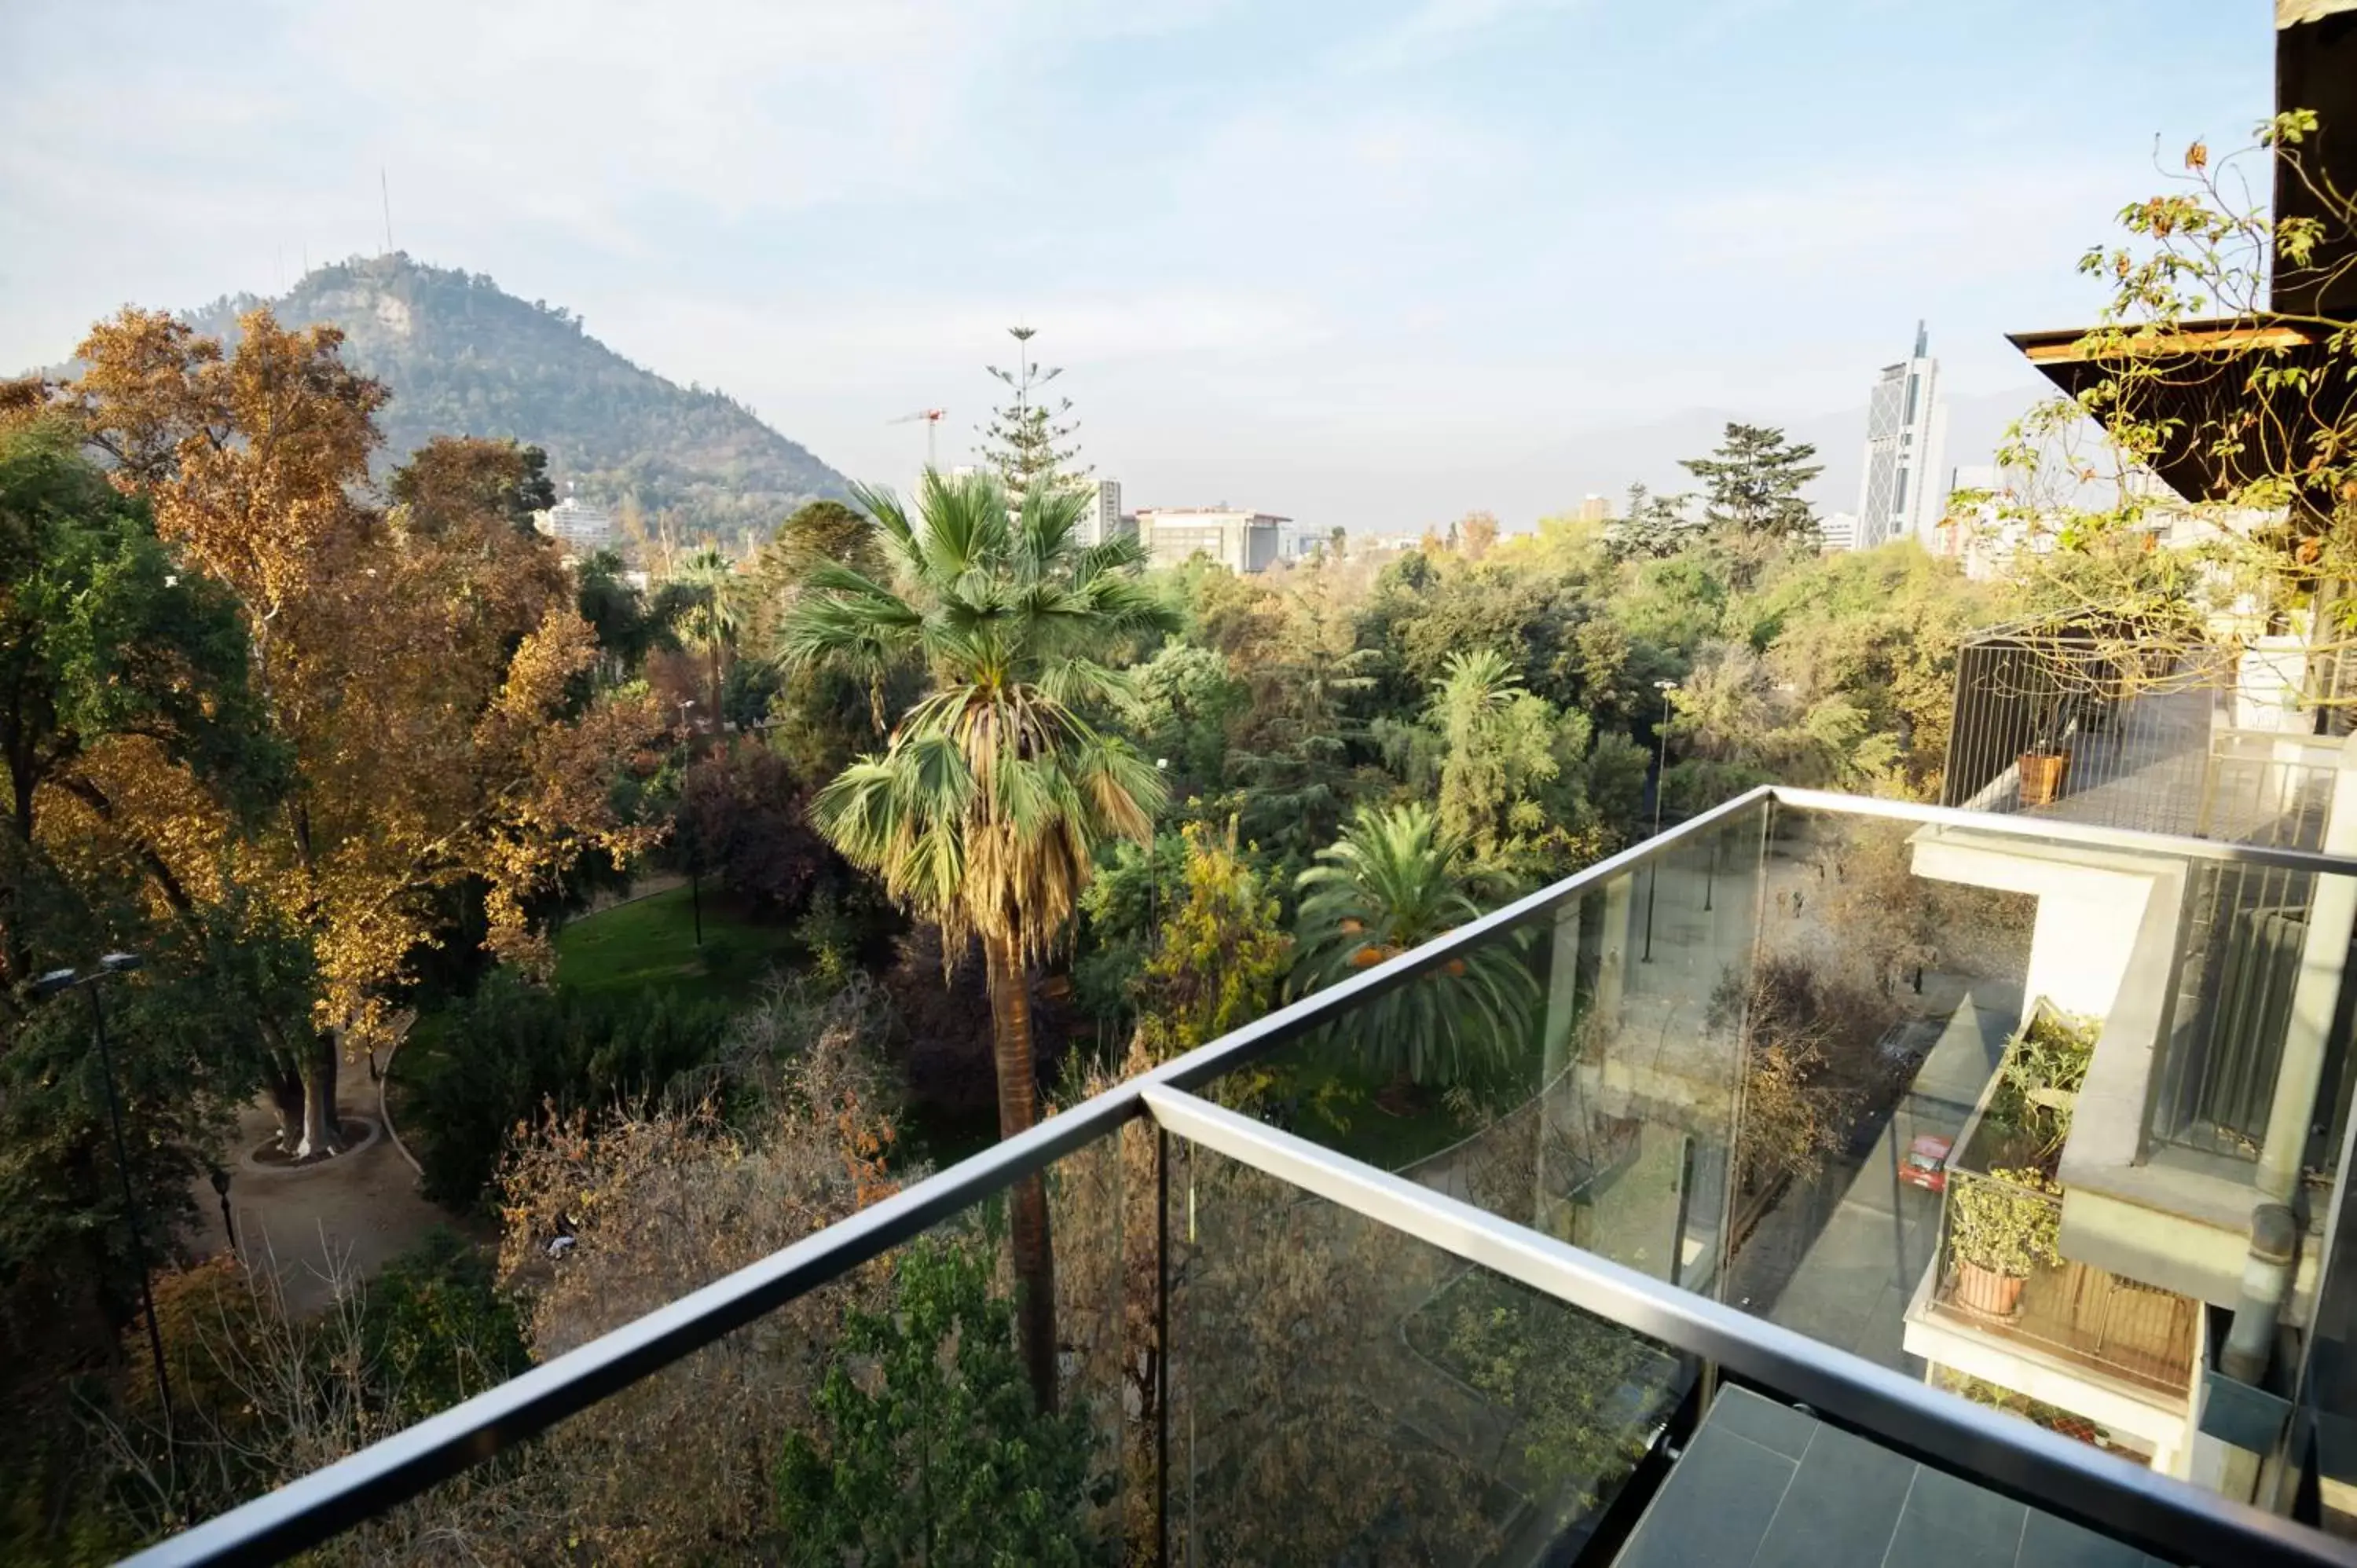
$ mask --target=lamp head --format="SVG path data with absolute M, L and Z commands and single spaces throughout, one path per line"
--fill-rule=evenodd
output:
M 32 989 L 35 995 L 44 997 L 55 995 L 72 986 L 76 983 L 77 972 L 70 967 L 46 972 L 32 982 Z
M 117 951 L 103 955 L 99 961 L 101 969 L 106 973 L 114 974 L 125 973 L 136 971 L 143 967 L 144 960 L 141 954 L 128 951 Z

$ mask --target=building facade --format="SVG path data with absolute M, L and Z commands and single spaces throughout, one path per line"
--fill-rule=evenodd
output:
M 617 534 L 612 512 L 587 504 L 569 495 L 553 508 L 533 514 L 534 530 L 556 540 L 576 553 L 589 553 L 609 545 Z
M 1135 518 L 1125 514 L 1122 506 L 1122 485 L 1117 479 L 1100 478 L 1086 482 L 1091 506 L 1082 523 L 1081 535 L 1083 543 L 1092 546 L 1106 542 L 1125 533 L 1135 534 Z
M 1938 394 L 1938 363 L 1929 356 L 1926 328 L 1920 321 L 1911 355 L 1883 369 L 1870 395 L 1867 435 L 1855 542 L 1856 548 L 1870 548 L 1910 536 L 1929 543 L 1941 521 L 1946 493 L 1943 449 L 1947 412 Z
M 1139 509 L 1135 517 L 1154 565 L 1178 566 L 1199 553 L 1239 574 L 1249 575 L 1265 571 L 1281 558 L 1282 532 L 1292 519 L 1222 505 L 1206 508 Z

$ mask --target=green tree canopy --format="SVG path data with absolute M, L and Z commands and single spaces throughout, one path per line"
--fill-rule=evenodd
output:
M 1823 472 L 1822 466 L 1810 463 L 1816 451 L 1811 445 L 1790 442 L 1780 429 L 1732 422 L 1727 424 L 1720 446 L 1710 457 L 1681 462 L 1704 486 L 1706 522 L 1738 534 L 1798 542 L 1813 540 L 1816 526 L 1813 510 L 1799 491 Z
M 1293 983 L 1303 993 L 1347 978 L 1472 921 L 1482 912 L 1473 892 L 1483 880 L 1464 841 L 1445 832 L 1430 807 L 1414 804 L 1380 811 L 1362 808 L 1297 882 L 1303 897 L 1295 927 L 1298 950 Z M 1333 1041 L 1378 1070 L 1438 1088 L 1463 1082 L 1506 1059 L 1523 1043 L 1537 993 L 1519 936 L 1508 933 L 1372 1001 L 1358 1004 L 1331 1028 Z

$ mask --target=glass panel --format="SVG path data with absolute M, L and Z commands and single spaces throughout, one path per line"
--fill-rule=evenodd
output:
M 367 1523 L 330 1549 L 339 1562 L 556 1562 L 924 1561 L 1123 1561 L 1125 1538 L 1153 1534 L 1153 1408 L 1140 1408 L 1129 1369 L 1153 1359 L 1121 1337 L 1134 1326 L 1151 1348 L 1157 1238 L 1150 1153 L 1136 1189 L 1118 1140 L 1108 1136 L 1045 1173 L 1057 1311 L 1044 1328 L 1058 1408 L 1041 1414 L 1035 1401 L 1012 1239 L 1021 1188 L 982 1202 L 507 1453 Z M 522 1331 L 534 1360 L 562 1353 L 886 1196 L 895 1186 L 847 1099 L 769 1129 L 650 1121 L 554 1144 L 536 1195 L 576 1239 L 554 1259 L 536 1242 L 516 1255 Z M 285 1421 L 272 1480 L 291 1478 L 386 1434 L 358 1380 L 387 1376 L 387 1362 L 449 1326 L 419 1316 L 346 1387 L 333 1341 Z M 201 1433 L 186 1454 L 209 1464 L 221 1445 Z
M 1739 1002 L 1760 917 L 1764 804 L 1706 830 L 1670 836 L 1658 855 L 1383 998 L 1341 1008 L 1329 1026 L 1216 1083 L 1210 1092 L 1313 1141 L 1693 1289 L 1717 1290 L 1727 1218 L 1727 1162 L 1734 1119 Z
M 1944 1166 L 2020 1017 L 2035 904 L 2018 894 L 1942 879 L 1917 852 L 1921 824 L 1780 808 L 1770 842 L 1758 955 L 1739 1012 L 1743 1079 L 1732 1212 L 1730 1303 L 1895 1369 L 1921 1376 L 1925 1362 L 1908 1348 L 1908 1314 L 1937 1250 Z
M 1690 1369 L 1654 1343 L 1209 1151 L 1172 1139 L 1170 1506 L 1172 1563 L 1400 1563 L 1518 1564 L 1568 1560 L 1656 1444 L 1690 1381 Z

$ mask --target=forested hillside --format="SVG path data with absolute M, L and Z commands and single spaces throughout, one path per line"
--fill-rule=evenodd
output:
M 385 383 L 393 399 L 380 417 L 386 439 L 378 465 L 381 474 L 439 435 L 509 437 L 544 447 L 560 490 L 570 480 L 580 497 L 643 514 L 651 532 L 660 513 L 670 511 L 674 536 L 684 542 L 708 533 L 729 544 L 768 533 L 784 515 L 809 499 L 845 494 L 844 478 L 722 392 L 676 385 L 606 348 L 569 310 L 509 295 L 485 275 L 429 266 L 398 253 L 317 268 L 279 299 L 223 298 L 190 315 L 201 332 L 234 341 L 239 314 L 266 302 L 289 328 L 329 321 L 346 331 L 345 360 Z

